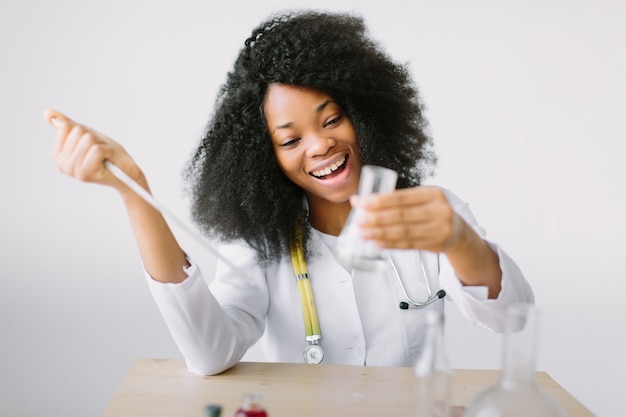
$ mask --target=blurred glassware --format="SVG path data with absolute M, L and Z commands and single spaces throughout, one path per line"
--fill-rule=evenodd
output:
M 532 304 L 515 304 L 508 308 L 506 314 L 506 331 L 503 347 L 503 368 L 499 381 L 480 392 L 467 407 L 463 417 L 565 417 L 564 412 L 555 400 L 536 383 L 535 365 L 537 348 L 539 312 Z
M 351 211 L 344 227 L 337 240 L 336 253 L 338 261 L 348 269 L 358 269 L 374 271 L 381 270 L 386 267 L 386 261 L 383 252 L 373 240 L 363 240 L 358 223 L 362 211 L 358 203 Z M 395 190 L 397 178 L 397 173 L 391 169 L 370 165 L 366 165 L 362 167 L 358 191 L 359 199 L 374 193 L 389 193 Z
M 417 379 L 417 417 L 449 417 L 450 403 L 453 371 L 449 362 L 444 343 L 444 314 L 442 309 L 429 309 L 425 311 L 426 320 L 426 334 L 423 349 L 414 367 L 414 373 Z

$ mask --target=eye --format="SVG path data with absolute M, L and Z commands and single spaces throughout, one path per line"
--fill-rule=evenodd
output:
M 279 146 L 282 147 L 289 147 L 294 145 L 298 143 L 301 139 L 302 138 L 296 138 L 292 139 L 280 144 Z
M 341 114 L 337 116 L 332 118 L 325 123 L 324 126 L 324 127 L 328 127 L 336 124 L 340 122 L 343 117 L 343 114 Z

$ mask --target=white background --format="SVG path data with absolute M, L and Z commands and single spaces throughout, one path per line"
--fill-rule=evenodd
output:
M 122 142 L 144 169 L 158 198 L 185 220 L 188 212 L 180 172 L 208 119 L 216 92 L 248 32 L 271 12 L 310 3 L 301 1 L 169 1 L 1 0 L 0 7 L 0 238 L 0 416 L 99 416 L 136 357 L 180 357 L 147 290 L 130 227 L 119 198 L 109 189 L 83 183 L 59 174 L 51 159 L 53 131 L 41 118 L 42 109 L 52 106 Z M 447 187 L 470 203 L 478 220 L 520 265 L 534 288 L 543 316 L 537 368 L 547 372 L 598 416 L 626 416 L 623 394 L 626 360 L 624 356 L 626 213 L 623 181 L 626 177 L 626 1 L 491 1 L 319 0 L 315 8 L 361 11 L 373 33 L 397 60 L 409 62 L 422 93 L 440 161 L 432 182 Z M 472 327 L 449 305 L 447 339 L 450 357 L 456 368 L 499 368 L 502 337 Z M 210 269 L 212 257 L 182 234 L 179 240 Z

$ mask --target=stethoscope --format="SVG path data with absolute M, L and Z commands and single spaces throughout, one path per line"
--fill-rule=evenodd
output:
M 433 295 L 423 261 L 421 251 L 418 251 L 419 258 L 421 267 L 424 277 L 425 284 L 428 292 L 428 298 L 423 302 L 414 301 L 408 294 L 406 290 L 397 268 L 390 254 L 387 254 L 387 256 L 393 271 L 405 299 L 406 300 L 399 303 L 399 308 L 405 310 L 411 308 L 421 309 L 431 304 L 437 300 L 444 298 L 446 294 L 445 290 L 441 289 L 435 294 Z
M 322 362 L 324 355 L 323 350 L 319 344 L 321 338 L 321 334 L 317 312 L 310 280 L 308 275 L 306 262 L 304 256 L 302 238 L 299 229 L 296 233 L 295 242 L 292 243 L 290 249 L 291 261 L 300 296 L 303 315 L 305 331 L 305 339 L 308 344 L 303 353 L 304 361 L 309 364 L 318 364 Z
M 303 247 L 300 233 L 296 233 L 296 238 L 290 249 L 291 262 L 297 284 L 300 297 L 303 315 L 305 331 L 305 338 L 307 345 L 303 353 L 304 361 L 308 364 L 317 364 L 321 363 L 324 357 L 324 353 L 320 343 L 322 337 L 315 302 L 311 285 L 307 270 L 306 262 L 304 258 Z M 399 303 L 399 308 L 405 310 L 411 308 L 415 308 L 419 309 L 424 308 L 436 301 L 445 297 L 446 293 L 443 289 L 439 290 L 436 294 L 432 294 L 432 290 L 430 286 L 428 278 L 422 258 L 421 250 L 419 256 L 421 268 L 424 275 L 425 283 L 428 293 L 428 297 L 425 301 L 421 302 L 413 300 L 408 294 L 398 270 L 393 259 L 390 254 L 387 255 L 390 265 L 403 294 L 405 300 Z

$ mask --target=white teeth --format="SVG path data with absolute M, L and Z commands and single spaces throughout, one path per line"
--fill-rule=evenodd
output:
M 312 175 L 316 177 L 322 177 L 328 175 L 333 172 L 337 170 L 339 167 L 343 165 L 345 161 L 345 157 L 340 160 L 334 163 L 330 166 L 323 169 L 311 172 Z

